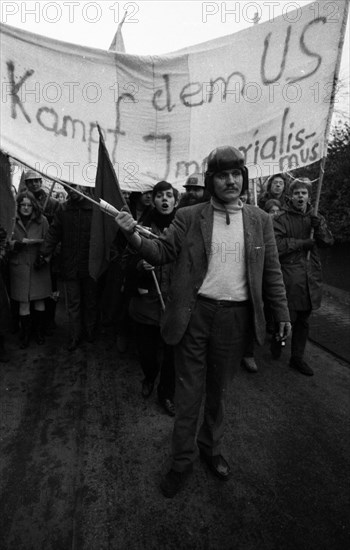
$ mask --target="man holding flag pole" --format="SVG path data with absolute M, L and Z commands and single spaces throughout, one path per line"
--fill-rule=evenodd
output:
M 234 366 L 239 365 L 244 353 L 249 328 L 253 326 L 257 341 L 262 345 L 265 335 L 262 290 L 269 301 L 279 329 L 279 339 L 287 339 L 291 329 L 285 292 L 272 225 L 271 217 L 255 207 L 241 203 L 240 195 L 248 186 L 248 173 L 242 154 L 233 146 L 222 146 L 213 150 L 208 157 L 205 185 L 211 196 L 211 201 L 179 210 L 166 235 L 157 240 L 145 239 L 135 232 L 136 222 L 128 212 L 120 212 L 115 219 L 130 244 L 153 266 L 174 262 L 174 271 L 161 324 L 161 334 L 166 343 L 174 346 L 176 379 L 175 400 L 176 415 L 172 439 L 171 467 L 161 481 L 161 492 L 168 498 L 173 498 L 183 485 L 199 452 L 213 474 L 223 481 L 229 480 L 231 469 L 222 452 L 225 403 L 228 385 L 233 376 Z M 203 421 L 197 436 L 197 426 L 204 392 L 206 393 Z

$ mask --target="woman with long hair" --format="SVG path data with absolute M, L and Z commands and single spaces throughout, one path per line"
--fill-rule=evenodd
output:
M 44 299 L 51 295 L 51 283 L 49 265 L 41 266 L 41 270 L 35 269 L 35 263 L 39 253 L 39 249 L 47 232 L 49 225 L 46 217 L 42 214 L 39 206 L 33 194 L 27 190 L 18 194 L 16 198 L 17 210 L 15 226 L 10 244 L 11 250 L 9 257 L 10 297 L 15 301 L 19 303 L 20 337 L 22 349 L 28 347 L 30 339 L 31 320 L 33 316 L 36 340 L 38 344 L 44 344 L 45 306 Z

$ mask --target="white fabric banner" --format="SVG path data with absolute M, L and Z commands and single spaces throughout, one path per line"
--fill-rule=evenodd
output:
M 331 2 L 336 9 L 318 14 L 307 5 L 272 21 L 252 26 L 246 30 L 201 44 L 164 56 L 137 56 L 88 48 L 57 41 L 1 24 L 1 149 L 11 156 L 48 175 L 82 185 L 94 186 L 98 148 L 98 134 L 96 123 L 100 125 L 122 189 L 145 190 L 163 178 L 181 187 L 190 173 L 202 171 L 207 154 L 217 146 L 230 144 L 240 149 L 245 156 L 251 179 L 310 164 L 323 156 L 333 83 L 338 71 L 347 2 Z

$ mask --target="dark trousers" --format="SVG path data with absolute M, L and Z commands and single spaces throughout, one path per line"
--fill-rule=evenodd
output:
M 228 307 L 203 301 L 199 298 L 182 341 L 175 348 L 175 363 L 176 383 L 175 398 L 176 414 L 172 440 L 172 468 L 179 472 L 187 470 L 192 465 L 198 454 L 197 446 L 207 454 L 212 456 L 220 454 L 224 428 L 225 402 L 228 385 L 235 369 L 242 359 L 245 350 L 251 314 L 249 304 Z M 196 433 L 202 400 L 205 393 L 204 419 L 199 431 L 196 444 Z
M 292 326 L 291 353 L 292 356 L 297 358 L 302 359 L 304 354 L 309 332 L 309 318 L 311 314 L 311 310 L 303 311 L 299 311 L 291 310 L 290 315 Z
M 66 307 L 68 315 L 70 336 L 76 338 L 80 338 L 83 329 L 88 333 L 93 334 L 96 328 L 97 316 L 97 283 L 90 277 L 84 277 L 71 280 L 64 280 Z
M 160 377 L 157 391 L 159 399 L 163 400 L 167 398 L 173 400 L 174 396 L 175 386 L 174 355 L 174 351 L 173 347 L 166 344 L 162 339 L 160 333 L 160 327 L 155 325 L 148 325 L 134 322 L 134 326 L 136 342 L 140 362 L 145 378 L 153 383 L 160 371 Z

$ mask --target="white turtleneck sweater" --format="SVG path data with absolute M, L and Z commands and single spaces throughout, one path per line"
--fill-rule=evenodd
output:
M 213 230 L 210 255 L 207 273 L 198 293 L 206 297 L 217 300 L 240 301 L 248 300 L 248 289 L 246 273 L 243 223 L 242 214 L 243 204 L 240 200 L 237 205 L 222 205 L 212 197 L 211 202 L 214 209 Z M 226 210 L 230 218 L 230 224 L 227 225 Z

